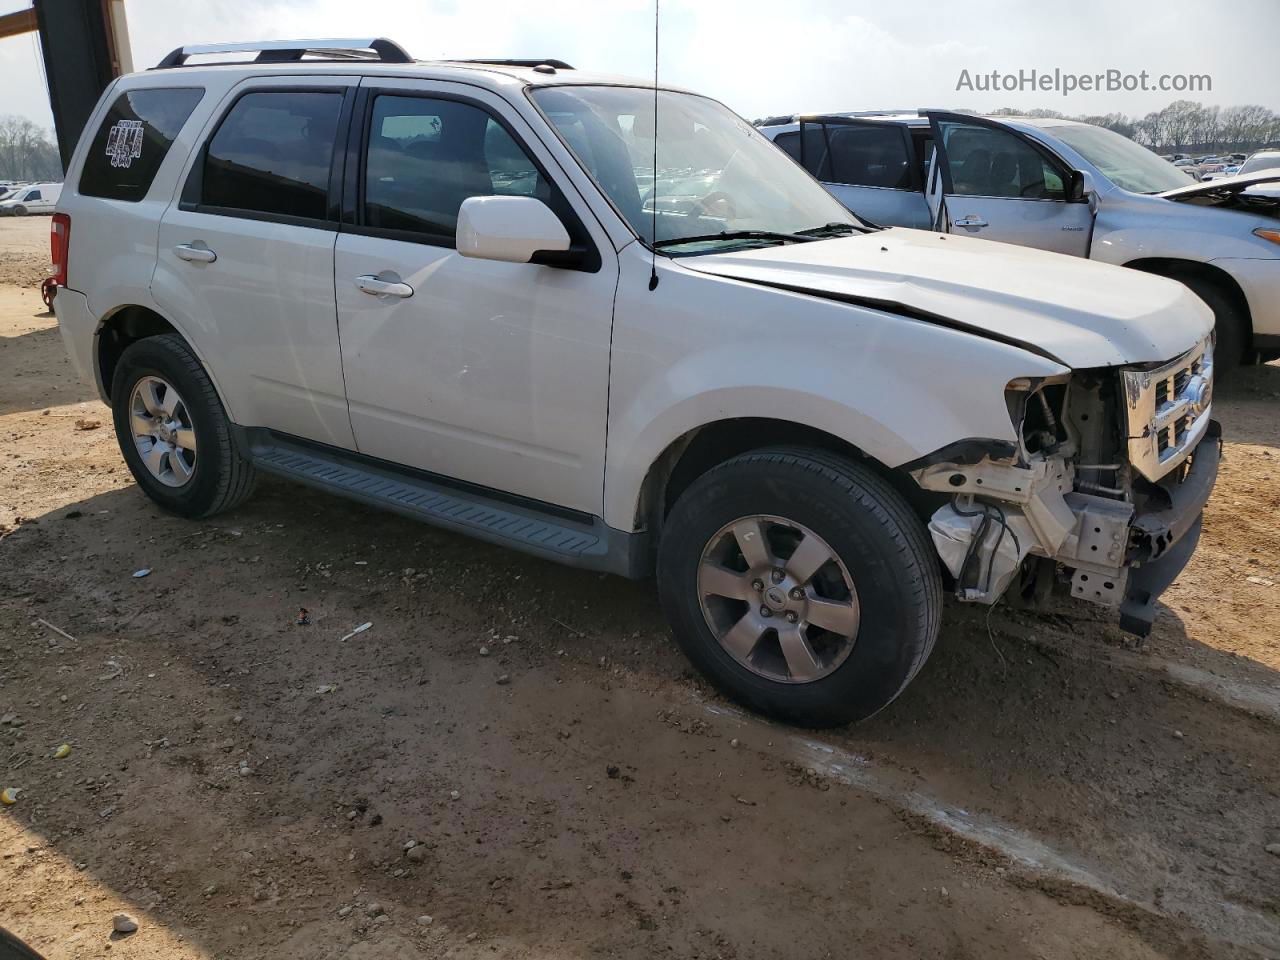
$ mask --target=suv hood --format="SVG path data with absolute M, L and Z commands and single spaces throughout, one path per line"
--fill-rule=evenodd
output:
M 1076 369 L 1164 361 L 1184 353 L 1213 328 L 1213 313 L 1181 283 L 1134 270 L 1013 245 L 902 228 L 891 228 L 864 235 L 746 251 L 679 258 L 680 265 L 695 271 L 884 310 L 913 320 L 937 323 L 1015 345 Z
M 1158 194 L 1158 196 L 1168 199 L 1180 201 L 1198 197 L 1235 194 L 1257 184 L 1276 182 L 1280 182 L 1280 169 L 1271 168 L 1254 173 L 1221 178 L 1216 180 L 1194 183 Z

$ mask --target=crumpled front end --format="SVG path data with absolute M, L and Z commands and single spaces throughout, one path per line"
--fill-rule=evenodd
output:
M 1085 370 L 1055 378 L 1018 380 L 1007 385 L 1006 398 L 1018 443 L 973 440 L 952 445 L 907 467 L 922 490 L 950 495 L 948 502 L 933 513 L 928 527 L 939 555 L 954 579 L 956 595 L 964 601 L 992 604 L 1007 594 L 1028 602 L 1056 591 L 1118 610 L 1122 629 L 1146 636 L 1154 618 L 1154 603 L 1186 564 L 1198 541 L 1202 511 L 1215 483 L 1221 451 L 1220 429 L 1211 416 L 1213 372 L 1211 339 L 1207 338 L 1170 362 L 1118 369 Z

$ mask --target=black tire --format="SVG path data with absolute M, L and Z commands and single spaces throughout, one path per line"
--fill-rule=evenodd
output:
M 22 205 L 18 205 L 13 208 L 12 215 L 17 216 L 26 216 L 28 212 L 27 208 Z
M 139 486 L 155 502 L 170 512 L 189 518 L 207 517 L 234 508 L 252 493 L 257 475 L 251 463 L 239 454 L 231 438 L 230 423 L 208 375 L 183 338 L 175 333 L 141 339 L 127 347 L 116 365 L 111 392 L 114 425 L 120 449 Z M 134 387 L 146 376 L 156 376 L 173 385 L 184 400 L 197 440 L 198 452 L 190 479 L 180 486 L 167 486 L 151 474 L 145 465 L 132 438 L 129 406 Z
M 678 641 L 691 661 L 723 692 L 753 710 L 802 726 L 827 727 L 866 719 L 896 698 L 925 663 L 937 638 L 942 606 L 942 590 L 938 563 L 924 525 L 897 491 L 867 466 L 841 456 L 810 449 L 768 449 L 741 455 L 708 471 L 684 492 L 665 521 L 658 557 L 658 587 L 664 611 Z M 855 582 L 862 617 L 851 652 L 833 672 L 805 684 L 771 680 L 744 666 L 722 646 L 703 614 L 696 573 L 708 544 L 728 523 L 754 515 L 771 515 L 802 524 L 826 541 Z
M 1235 370 L 1245 362 L 1249 333 L 1247 321 L 1235 303 L 1215 284 L 1197 277 L 1174 276 L 1195 293 L 1213 311 L 1215 318 L 1215 345 L 1214 349 L 1215 377 L 1219 381 L 1230 378 Z

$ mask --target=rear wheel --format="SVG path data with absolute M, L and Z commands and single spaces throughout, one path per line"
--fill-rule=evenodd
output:
M 125 460 L 142 490 L 162 507 L 185 517 L 204 517 L 233 508 L 251 493 L 255 479 L 254 467 L 235 450 L 227 417 L 210 379 L 184 340 L 174 333 L 139 340 L 125 350 L 117 364 L 112 387 L 113 418 L 118 441 Z
M 763 713 L 807 726 L 828 726 L 864 719 L 891 702 L 922 666 L 936 640 L 941 610 L 941 587 L 936 559 L 922 524 L 897 492 L 865 465 L 821 451 L 779 449 L 744 454 L 706 473 L 681 496 L 666 522 L 659 552 L 658 581 L 663 606 L 679 643 L 696 666 L 731 697 Z

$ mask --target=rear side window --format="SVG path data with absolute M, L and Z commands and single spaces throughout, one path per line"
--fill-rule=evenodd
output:
M 801 162 L 800 136 L 798 132 L 789 132 L 778 135 L 774 140 L 774 143 L 797 162 Z
M 326 217 L 330 173 L 343 94 L 329 91 L 265 91 L 246 94 L 237 100 L 209 142 L 203 164 L 200 205 L 268 215 L 321 220 Z
M 373 105 L 365 174 L 364 207 L 365 226 L 411 232 L 451 245 L 455 239 L 458 211 L 464 200 L 472 196 L 523 195 L 549 201 L 552 191 L 534 163 L 501 124 L 482 109 L 462 102 L 379 94 Z
M 830 123 L 805 123 L 802 127 L 804 142 L 804 163 L 820 180 L 831 183 L 899 189 L 908 189 L 912 185 L 911 162 L 907 141 L 898 127 L 879 127 Z
M 108 111 L 90 147 L 79 182 L 79 191 L 82 195 L 135 202 L 143 199 L 174 140 L 204 94 L 203 88 L 152 88 L 127 91 L 119 96 Z

